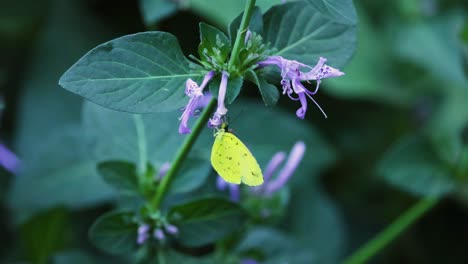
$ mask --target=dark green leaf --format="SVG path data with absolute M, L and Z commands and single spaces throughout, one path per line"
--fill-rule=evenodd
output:
M 169 192 L 173 194 L 178 193 L 190 192 L 201 186 L 207 179 L 209 175 L 211 169 L 206 159 L 193 158 L 191 159 L 187 159 L 182 166 L 181 171 L 174 180 L 170 187 Z
M 134 214 L 127 212 L 110 212 L 100 217 L 94 222 L 89 231 L 89 236 L 91 241 L 95 246 L 103 251 L 113 254 L 124 254 L 132 252 L 136 247 L 137 231 L 137 225 L 131 221 Z
M 441 161 L 432 147 L 426 139 L 420 136 L 412 136 L 404 138 L 393 146 L 384 156 L 378 165 L 378 173 L 389 183 L 405 191 L 422 196 L 441 196 L 451 192 L 455 187 L 455 183 L 447 167 Z
M 308 0 L 308 2 L 324 16 L 331 20 L 344 24 L 348 24 L 353 25 L 357 24 L 357 16 L 355 8 L 352 0 Z
M 205 198 L 192 201 L 171 208 L 169 215 L 169 220 L 179 227 L 179 240 L 183 245 L 190 246 L 200 246 L 215 242 L 225 236 L 232 233 L 241 228 L 245 219 L 245 213 L 239 205 L 221 198 Z
M 139 3 L 140 10 L 143 16 L 144 21 L 146 26 L 149 27 L 153 26 L 161 20 L 173 14 L 177 11 L 177 4 L 175 1 L 167 0 L 140 0 Z
M 96 261 L 94 257 L 90 255 L 85 252 L 78 250 L 68 250 L 66 251 L 60 252 L 54 255 L 52 262 L 54 264 L 82 264 L 84 263 L 89 264 L 98 263 L 100 262 Z
M 233 78 L 229 78 L 227 86 L 226 97 L 226 102 L 230 104 L 236 99 L 240 92 L 242 87 L 243 82 L 243 78 L 241 77 L 237 77 Z M 210 91 L 215 97 L 217 96 L 219 92 L 219 88 L 221 80 L 221 76 L 216 76 L 211 82 L 209 86 Z
M 145 32 L 124 36 L 107 42 L 98 46 L 86 54 L 61 77 L 59 84 L 66 89 L 105 107 L 128 112 L 145 113 L 176 110 L 184 105 L 187 100 L 184 90 L 184 84 L 187 79 L 202 75 L 189 73 L 189 63 L 181 51 L 176 37 L 168 33 L 162 32 Z
M 185 255 L 181 253 L 179 253 L 173 250 L 169 250 L 165 251 L 161 251 L 156 254 L 162 254 L 163 257 L 161 258 L 156 257 L 154 263 L 161 264 L 171 263 L 196 264 L 213 264 L 217 263 L 213 258 L 212 256 L 195 257 L 193 256 Z M 165 260 L 165 262 L 159 262 L 160 258 Z
M 200 58 L 204 61 L 211 62 L 214 60 L 218 62 L 221 66 L 225 62 L 228 56 L 231 49 L 231 45 L 229 40 L 227 36 L 223 32 L 216 28 L 212 26 L 208 25 L 204 23 L 200 23 L 200 37 L 201 41 L 198 50 Z
M 21 226 L 21 237 L 26 255 L 31 262 L 40 264 L 43 263 L 47 263 L 50 256 L 56 251 L 60 249 L 64 246 L 66 235 L 67 213 L 64 208 L 54 208 L 40 213 L 34 216 Z
M 253 12 L 248 28 L 250 31 L 255 32 L 261 35 L 263 32 L 263 19 L 262 14 L 259 8 L 257 7 L 256 6 Z M 233 20 L 229 25 L 229 36 L 231 40 L 231 44 L 233 45 L 237 34 L 237 32 L 240 26 L 243 14 L 243 12 Z
M 425 69 L 429 71 L 436 77 L 445 82 L 462 84 L 466 88 L 468 80 L 464 72 L 462 54 L 462 48 L 458 36 L 462 21 L 462 17 L 457 15 L 451 16 L 439 17 L 431 20 L 427 23 L 418 22 L 408 25 L 403 26 L 399 25 L 395 26 L 393 38 L 396 41 L 395 46 L 397 55 L 406 60 L 409 60 Z
M 252 69 L 251 71 L 247 72 L 246 78 L 255 83 L 259 89 L 260 92 L 262 96 L 264 102 L 266 106 L 275 106 L 279 99 L 279 92 L 277 87 L 267 82 L 266 79 L 262 77 L 257 75 Z
M 122 192 L 129 194 L 135 194 L 139 193 L 139 186 L 136 165 L 132 163 L 123 161 L 108 161 L 97 164 L 97 169 L 104 181 L 108 184 Z
M 328 59 L 328 64 L 336 68 L 340 68 L 346 64 L 354 52 L 356 45 L 356 26 L 350 25 L 340 24 L 331 20 L 324 16 L 311 5 L 304 2 L 295 2 L 272 7 L 264 16 L 264 40 L 271 43 L 272 47 L 278 50 L 275 55 L 279 55 L 289 59 L 297 60 L 309 65 L 315 65 L 318 61 L 319 57 L 324 57 Z

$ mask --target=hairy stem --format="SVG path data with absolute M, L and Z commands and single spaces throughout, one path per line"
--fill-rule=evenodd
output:
M 246 35 L 252 14 L 253 11 L 256 3 L 256 0 L 247 0 L 243 15 L 239 29 L 238 29 L 234 45 L 232 51 L 231 56 L 228 63 L 228 68 L 231 69 L 237 62 L 239 56 L 239 52 L 240 52 L 244 44 L 244 40 Z
M 346 264 L 354 264 L 367 263 L 369 259 L 375 255 L 386 246 L 390 243 L 412 224 L 437 204 L 438 200 L 437 198 L 423 198 L 397 218 L 397 219 L 378 234 L 371 240 L 365 244 L 353 254 L 342 262 Z
M 189 153 L 201 132 L 210 117 L 216 103 L 216 99 L 213 98 L 208 105 L 203 111 L 201 115 L 198 119 L 191 133 L 187 137 L 184 142 L 182 146 L 178 151 L 175 156 L 175 158 L 168 172 L 162 179 L 156 193 L 154 197 L 150 202 L 150 209 L 154 212 L 158 210 L 164 197 L 174 178 L 174 177 L 179 171 L 184 161 L 187 157 Z

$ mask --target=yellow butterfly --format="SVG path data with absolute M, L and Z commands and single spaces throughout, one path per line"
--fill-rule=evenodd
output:
M 242 142 L 242 141 L 233 134 L 227 131 L 227 124 L 223 123 L 220 129 L 216 132 L 211 154 L 211 162 L 214 169 L 226 182 L 238 184 L 243 183 L 250 186 L 256 186 L 261 185 L 264 181 L 262 172 L 255 158 L 246 146 Z

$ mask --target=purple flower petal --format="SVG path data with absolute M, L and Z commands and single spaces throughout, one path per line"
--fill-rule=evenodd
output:
M 18 173 L 20 161 L 19 160 L 15 154 L 2 144 L 0 142 L 0 165 L 13 174 L 17 174 Z
M 166 224 L 168 225 L 165 225 L 165 230 L 166 230 L 168 234 L 174 235 L 178 234 L 179 231 L 177 227 L 173 225 L 169 224 Z

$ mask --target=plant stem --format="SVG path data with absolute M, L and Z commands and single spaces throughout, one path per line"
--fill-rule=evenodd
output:
M 139 159 L 138 167 L 138 171 L 137 171 L 140 178 L 141 179 L 145 176 L 146 172 L 147 165 L 147 158 L 146 139 L 145 130 L 143 121 L 141 115 L 137 114 L 133 114 L 133 118 L 136 129 L 138 143 Z
M 239 56 L 239 53 L 244 44 L 245 37 L 250 21 L 256 2 L 256 0 L 247 0 L 240 26 L 237 32 L 236 38 L 231 54 L 231 56 L 228 63 L 228 69 L 231 69 L 235 63 L 236 63 Z
M 206 107 L 203 111 L 201 115 L 198 119 L 192 131 L 188 136 L 181 147 L 176 154 L 174 161 L 171 167 L 167 173 L 162 179 L 156 193 L 154 197 L 150 202 L 150 208 L 154 213 L 158 210 L 163 199 L 175 176 L 181 168 L 183 162 L 186 158 L 201 132 L 205 126 L 216 104 L 216 99 L 213 98 Z
M 423 198 L 401 215 L 393 222 L 371 240 L 365 244 L 353 254 L 342 262 L 346 264 L 354 264 L 367 263 L 369 259 L 375 255 L 392 241 L 407 228 L 437 204 L 439 198 Z

